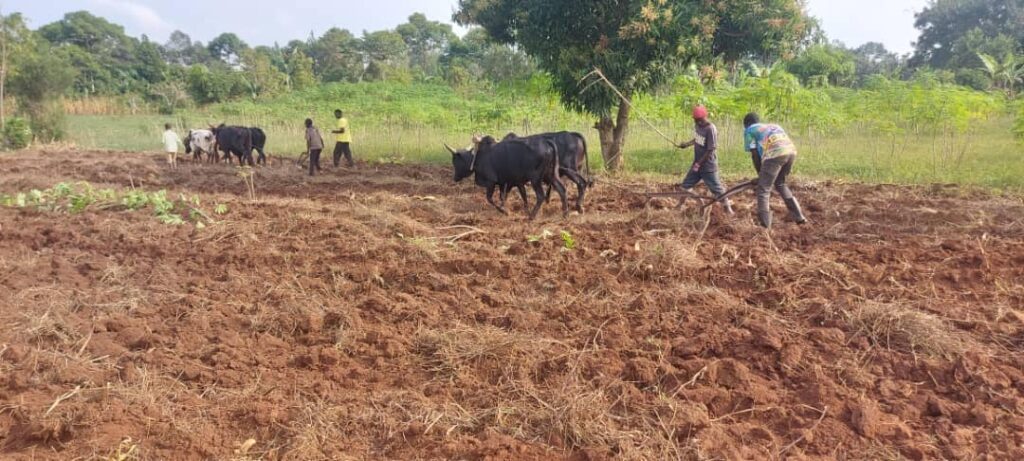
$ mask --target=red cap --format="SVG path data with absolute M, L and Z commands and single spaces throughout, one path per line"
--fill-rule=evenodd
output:
M 698 120 L 704 119 L 708 117 L 708 111 L 706 107 L 702 106 L 696 106 L 693 111 L 693 119 Z

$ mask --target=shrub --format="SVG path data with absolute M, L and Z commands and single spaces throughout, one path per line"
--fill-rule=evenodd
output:
M 66 134 L 65 126 L 66 118 L 65 114 L 62 109 L 56 102 L 26 107 L 25 112 L 29 116 L 31 132 L 34 134 L 35 139 L 44 142 L 51 142 L 60 140 L 64 138 Z
M 27 148 L 32 139 L 32 131 L 28 122 L 24 118 L 14 117 L 7 120 L 3 130 L 3 143 L 6 148 L 17 149 Z

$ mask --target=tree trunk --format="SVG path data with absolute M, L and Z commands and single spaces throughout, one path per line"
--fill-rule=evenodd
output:
M 0 130 L 6 127 L 6 116 L 5 112 L 6 108 L 5 103 L 5 91 L 6 69 L 6 63 L 4 63 L 2 69 L 0 69 Z
M 595 124 L 595 128 L 598 129 L 602 153 L 606 169 L 614 172 L 621 171 L 625 163 L 624 160 L 623 149 L 629 124 L 630 106 L 624 103 L 619 106 L 615 122 L 609 117 L 603 117 Z
M 6 127 L 5 85 L 8 65 L 7 40 L 6 36 L 4 36 L 2 45 L 0 45 L 0 130 Z

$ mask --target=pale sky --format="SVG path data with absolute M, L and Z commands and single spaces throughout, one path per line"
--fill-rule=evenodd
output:
M 28 17 L 33 28 L 58 20 L 68 11 L 86 10 L 124 26 L 130 35 L 137 36 L 144 34 L 163 44 L 173 30 L 180 29 L 196 39 L 206 42 L 222 32 L 234 32 L 251 45 L 271 45 L 276 41 L 283 45 L 293 39 L 306 39 L 311 31 L 318 35 L 333 26 L 347 29 L 358 35 L 364 30 L 371 31 L 393 27 L 404 22 L 413 12 L 424 12 L 431 20 L 450 21 L 458 0 L 141 0 L 0 0 L 0 7 L 5 12 L 21 12 Z M 928 0 L 808 0 L 810 12 L 821 19 L 829 37 L 843 42 L 852 47 L 868 41 L 881 41 L 891 50 L 902 53 L 911 51 L 917 33 L 913 26 L 913 13 L 923 8 Z

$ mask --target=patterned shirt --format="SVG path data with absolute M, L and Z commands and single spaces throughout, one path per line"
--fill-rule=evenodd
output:
M 745 146 L 748 151 L 756 149 L 762 160 L 788 155 L 797 155 L 797 150 L 793 142 L 785 131 L 777 125 L 760 123 L 753 125 L 746 129 L 744 137 Z

